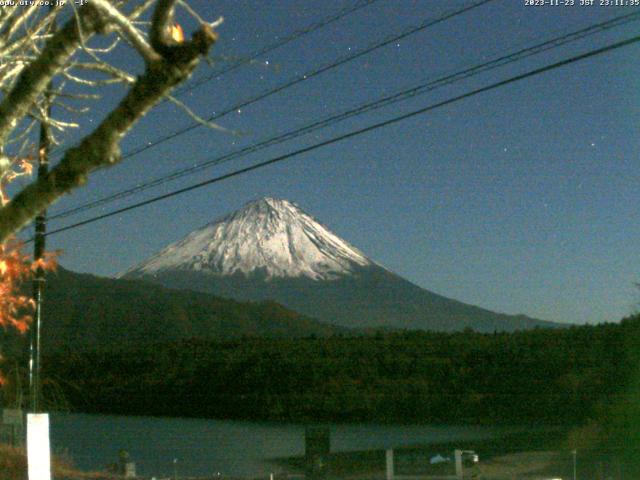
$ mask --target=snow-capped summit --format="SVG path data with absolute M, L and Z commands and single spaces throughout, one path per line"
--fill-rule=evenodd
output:
M 168 271 L 194 271 L 219 275 L 231 275 L 237 273 L 265 275 L 267 279 L 286 277 L 305 277 L 315 280 L 331 280 L 353 271 L 354 267 L 362 267 L 374 264 L 363 253 L 340 238 L 288 200 L 264 198 L 245 205 L 242 209 L 221 218 L 195 231 L 164 249 L 147 260 L 125 272 L 122 276 L 154 275 Z
M 453 331 L 470 327 L 480 331 L 510 330 L 551 325 L 545 322 L 523 316 L 511 316 L 497 313 L 441 296 L 418 286 L 380 266 L 289 201 L 265 198 L 248 204 L 241 209 L 197 230 L 126 272 L 122 276 L 163 285 L 169 288 L 201 292 L 242 301 L 275 301 L 294 311 L 325 322 L 350 328 L 372 327 Z

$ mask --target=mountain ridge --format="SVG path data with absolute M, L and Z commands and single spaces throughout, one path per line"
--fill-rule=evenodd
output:
M 273 300 L 307 316 L 329 323 L 350 328 L 389 328 L 452 331 L 470 328 L 480 331 L 509 331 L 527 328 L 560 326 L 556 323 L 535 319 L 522 315 L 506 315 L 445 297 L 418 286 L 379 265 L 291 202 L 268 197 L 249 203 L 239 210 L 212 222 L 188 235 L 123 273 L 121 278 L 138 278 L 173 288 L 196 290 L 239 300 Z
M 115 279 L 74 272 L 58 267 L 57 271 L 47 274 L 46 300 L 43 304 L 43 347 L 46 351 L 106 349 L 183 340 L 191 338 L 221 340 L 250 336 L 294 338 L 312 336 L 327 336 L 351 333 L 348 329 L 325 324 L 290 310 L 275 302 L 245 302 L 217 297 L 206 293 L 187 290 L 177 290 L 138 280 Z

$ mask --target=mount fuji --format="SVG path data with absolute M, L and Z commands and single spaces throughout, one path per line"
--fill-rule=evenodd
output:
M 381 328 L 453 331 L 469 327 L 479 331 L 510 331 L 538 326 L 559 326 L 555 323 L 538 320 L 522 315 L 515 316 L 498 313 L 450 299 L 421 288 L 384 268 L 289 201 L 264 197 L 195 231 L 120 275 L 124 278 L 151 281 L 166 287 L 199 291 L 240 300 L 274 300 L 293 310 L 329 323 L 352 328 Z

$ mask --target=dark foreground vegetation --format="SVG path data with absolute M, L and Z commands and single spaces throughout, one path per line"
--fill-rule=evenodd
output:
M 371 336 L 292 339 L 247 338 L 221 342 L 196 340 L 99 352 L 65 352 L 44 358 L 45 376 L 56 380 L 74 409 L 87 412 L 299 421 L 359 421 L 453 423 L 536 423 L 581 425 L 610 414 L 620 404 L 623 413 L 635 404 L 632 397 L 640 363 L 640 316 L 614 324 L 491 334 L 413 332 L 376 334 Z
M 640 478 L 640 315 L 616 323 L 560 329 L 540 329 L 511 333 L 482 334 L 469 331 L 454 333 L 416 332 L 380 332 L 367 336 L 340 336 L 294 339 L 248 337 L 225 341 L 195 340 L 112 348 L 99 351 L 73 350 L 48 354 L 43 358 L 45 400 L 64 398 L 73 411 L 134 415 L 191 416 L 251 420 L 437 423 L 560 425 L 561 441 L 547 442 L 552 450 L 564 449 L 563 458 L 575 448 L 590 459 L 593 468 L 625 471 L 624 478 Z M 528 435 L 524 442 L 510 442 L 510 449 L 500 447 L 497 452 L 535 450 Z M 5 348 L 5 365 L 10 365 L 15 351 Z M 10 388 L 2 388 L 6 405 Z M 53 410 L 63 402 L 46 406 Z M 628 477 L 632 470 L 639 475 Z M 17 358 L 15 364 L 27 362 Z

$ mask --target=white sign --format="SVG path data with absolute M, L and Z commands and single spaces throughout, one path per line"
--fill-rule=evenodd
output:
M 49 428 L 49 414 L 27 414 L 27 446 L 28 468 L 28 476 L 29 480 L 51 480 L 50 455 Z

